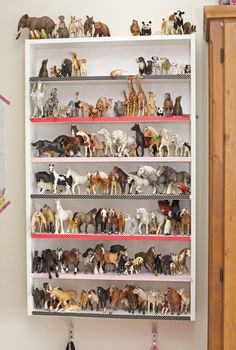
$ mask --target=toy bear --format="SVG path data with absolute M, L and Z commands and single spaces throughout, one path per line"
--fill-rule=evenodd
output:
M 101 22 L 95 22 L 94 25 L 95 31 L 93 37 L 96 37 L 98 35 L 100 37 L 109 37 L 111 36 L 110 33 L 109 29 L 107 25 Z
M 141 30 L 141 34 L 139 35 L 143 36 L 147 36 L 152 34 L 151 26 L 152 22 L 151 21 L 147 22 L 144 22 L 143 20 Z

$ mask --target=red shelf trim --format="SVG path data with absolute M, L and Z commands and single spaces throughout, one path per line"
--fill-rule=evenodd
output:
M 163 122 L 184 121 L 190 121 L 190 116 L 177 116 L 171 117 L 163 116 L 165 117 L 151 116 L 147 116 L 143 117 L 108 117 L 90 118 L 88 117 L 84 118 L 80 117 L 70 118 L 30 118 L 31 123 L 83 123 L 92 122 L 96 123 L 101 122 Z
M 165 241 L 191 241 L 191 236 L 172 236 L 144 235 L 116 235 L 110 234 L 112 235 L 104 234 L 45 234 L 35 233 L 30 235 L 33 238 L 39 239 L 37 238 L 44 239 L 71 239 L 92 240 L 126 240 L 137 241 L 135 240 L 146 241 L 152 240 Z

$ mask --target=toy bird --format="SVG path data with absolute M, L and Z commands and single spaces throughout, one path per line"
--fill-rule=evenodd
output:
M 190 195 L 190 188 L 184 185 L 178 184 L 177 187 L 178 188 L 180 189 L 182 193 L 189 193 Z

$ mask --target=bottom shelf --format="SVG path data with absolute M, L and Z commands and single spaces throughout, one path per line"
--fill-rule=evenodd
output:
M 36 311 L 32 311 L 32 315 L 47 316 L 65 316 L 82 317 L 101 318 L 124 319 L 157 320 L 164 320 L 187 321 L 191 321 L 191 317 L 189 313 L 185 314 L 177 315 L 170 315 L 154 314 L 150 313 L 144 315 L 136 312 L 133 314 L 127 314 L 127 312 L 121 310 L 115 311 L 111 314 L 107 312 L 97 311 L 96 312 L 92 311 L 74 311 L 66 312 L 64 311 L 58 312 L 42 311 L 34 310 Z

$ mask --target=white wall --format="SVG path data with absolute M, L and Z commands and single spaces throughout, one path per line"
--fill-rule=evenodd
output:
M 110 25 L 112 35 L 129 35 L 129 26 L 132 19 L 145 20 L 153 20 L 153 30 L 159 30 L 162 17 L 166 17 L 175 10 L 180 9 L 186 12 L 185 18 L 197 25 L 197 112 L 199 116 L 198 123 L 198 206 L 197 249 L 198 253 L 197 270 L 197 305 L 196 322 L 191 323 L 185 322 L 166 321 L 158 322 L 160 350 L 200 350 L 207 350 L 207 166 L 207 148 L 208 144 L 207 133 L 207 46 L 203 39 L 202 29 L 203 25 L 202 17 L 204 1 L 174 0 L 157 1 L 123 0 L 118 1 L 104 0 L 69 1 L 57 0 L 48 1 L 44 0 L 30 2 L 26 0 L 8 1 L 1 1 L 1 10 L 2 16 L 0 24 L 1 41 L 0 72 L 0 93 L 11 101 L 11 106 L 6 108 L 6 179 L 7 195 L 13 204 L 0 217 L 0 244 L 1 248 L 0 263 L 2 273 L 0 293 L 1 297 L 0 320 L 0 348 L 8 350 L 15 349 L 35 350 L 44 349 L 57 350 L 65 348 L 66 336 L 66 324 L 64 318 L 54 318 L 26 317 L 26 287 L 24 201 L 24 43 L 22 37 L 19 41 L 15 40 L 16 29 L 18 20 L 24 13 L 34 16 L 48 15 L 54 18 L 61 14 L 68 16 L 72 14 L 81 17 L 92 14 L 96 20 L 101 20 Z M 151 321 L 103 320 L 75 319 L 75 327 L 80 350 L 100 349 L 107 350 L 116 350 L 120 349 L 141 350 L 150 349 Z M 207 3 L 216 4 L 216 0 Z

